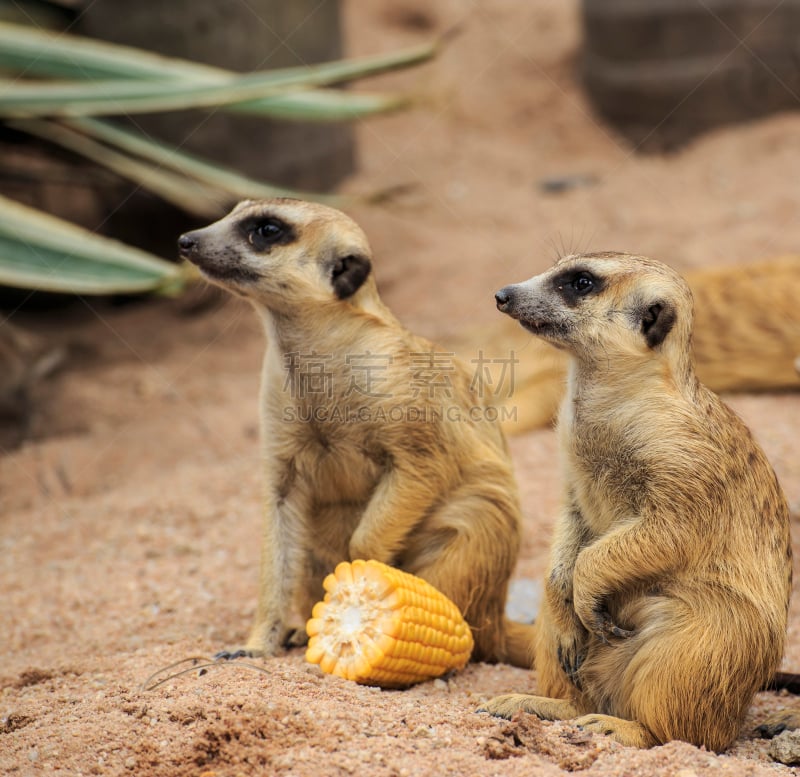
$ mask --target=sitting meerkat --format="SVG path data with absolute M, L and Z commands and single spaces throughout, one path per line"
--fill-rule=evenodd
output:
M 508 694 L 489 701 L 487 711 L 506 718 L 523 709 L 545 719 L 571 719 L 584 728 L 609 735 L 624 745 L 646 747 L 678 738 L 720 752 L 736 738 L 753 695 L 770 682 L 783 654 L 792 571 L 787 505 L 772 468 L 740 419 L 696 379 L 691 358 L 692 296 L 685 281 L 669 267 L 646 258 L 613 253 L 566 256 L 546 273 L 497 292 L 497 307 L 538 336 L 566 351 L 570 358 L 567 395 L 560 410 L 559 429 L 565 480 L 565 505 L 557 523 L 536 638 L 534 663 L 542 696 Z
M 507 447 L 494 413 L 488 412 L 469 370 L 427 341 L 408 332 L 381 301 L 374 281 L 370 248 L 364 233 L 349 217 L 332 208 L 290 198 L 242 202 L 221 221 L 179 237 L 180 254 L 198 266 L 206 278 L 249 300 L 264 323 L 268 342 L 263 367 L 260 405 L 267 488 L 257 615 L 244 650 L 219 655 L 273 655 L 281 646 L 302 644 L 313 604 L 323 596 L 322 580 L 341 560 L 376 559 L 422 577 L 457 603 L 474 632 L 474 660 L 506 661 L 529 668 L 534 626 L 514 623 L 503 617 L 507 588 L 518 555 L 521 515 L 517 488 Z

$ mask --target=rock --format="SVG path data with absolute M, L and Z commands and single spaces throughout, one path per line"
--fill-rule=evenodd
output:
M 773 759 L 787 765 L 793 765 L 800 764 L 800 729 L 798 730 L 784 731 L 773 739 L 768 752 Z

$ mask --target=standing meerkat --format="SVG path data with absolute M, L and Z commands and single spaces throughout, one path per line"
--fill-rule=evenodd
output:
M 669 267 L 645 258 L 613 253 L 567 256 L 546 273 L 496 293 L 497 306 L 535 334 L 569 353 L 568 394 L 559 413 L 559 430 L 565 481 L 565 504 L 556 527 L 536 639 L 535 662 L 541 696 L 507 695 L 489 701 L 488 711 L 505 718 L 522 709 L 546 719 L 572 719 L 585 729 L 608 734 L 624 745 L 646 747 L 678 738 L 719 752 L 729 746 L 738 733 L 753 695 L 771 680 L 783 654 L 792 571 L 787 505 L 770 464 L 740 419 L 696 379 L 691 357 L 692 297 L 685 281 Z
M 424 578 L 458 604 L 475 637 L 474 659 L 506 661 L 530 667 L 534 627 L 505 620 L 506 590 L 516 562 L 520 538 L 520 505 L 510 457 L 495 414 L 488 411 L 467 369 L 426 340 L 408 333 L 380 300 L 371 270 L 371 251 L 361 228 L 342 212 L 317 204 L 284 198 L 242 202 L 223 220 L 179 237 L 180 254 L 198 266 L 206 278 L 249 300 L 263 321 L 268 341 L 263 367 L 260 405 L 267 483 L 258 604 L 255 622 L 244 650 L 221 655 L 273 655 L 281 646 L 302 644 L 313 604 L 323 596 L 322 580 L 341 560 L 376 559 Z

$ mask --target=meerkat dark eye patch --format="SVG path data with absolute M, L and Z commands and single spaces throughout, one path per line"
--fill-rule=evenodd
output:
M 368 258 L 360 255 L 349 255 L 336 259 L 331 266 L 331 280 L 334 292 L 339 299 L 345 299 L 353 295 L 364 282 L 371 271 L 371 263 Z
M 557 275 L 553 280 L 554 289 L 569 307 L 575 307 L 581 298 L 595 292 L 601 291 L 604 285 L 603 279 L 585 269 L 573 268 Z
M 644 309 L 641 318 L 641 330 L 649 347 L 654 348 L 662 344 L 673 327 L 677 317 L 674 308 L 667 303 L 659 302 Z
M 267 252 L 275 245 L 285 245 L 294 241 L 296 236 L 291 226 L 276 217 L 253 217 L 244 221 L 241 226 L 246 238 L 256 251 Z

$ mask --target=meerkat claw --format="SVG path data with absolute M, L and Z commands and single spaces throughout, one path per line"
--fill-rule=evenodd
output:
M 611 633 L 616 637 L 627 639 L 633 637 L 637 633 L 633 630 L 629 630 L 623 629 L 613 624 L 611 628 Z
M 613 637 L 625 639 L 632 637 L 636 631 L 621 628 L 615 624 L 607 610 L 599 608 L 594 611 L 594 630 L 596 635 L 604 644 L 608 644 L 609 637 Z
M 585 658 L 585 653 L 578 650 L 576 643 L 574 642 L 567 649 L 560 645 L 557 647 L 557 655 L 560 665 L 572 684 L 581 691 L 581 683 L 578 674 L 579 670 L 583 663 Z
M 253 658 L 253 652 L 243 649 L 239 649 L 234 651 L 229 651 L 225 650 L 217 652 L 213 657 L 213 661 L 229 661 L 244 657 Z

